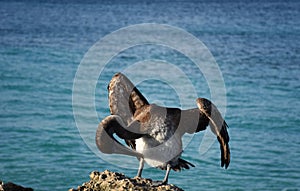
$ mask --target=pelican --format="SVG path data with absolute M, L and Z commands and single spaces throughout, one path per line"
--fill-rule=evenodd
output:
M 113 76 L 108 86 L 110 115 L 104 118 L 99 125 L 96 134 L 96 145 L 101 152 L 108 154 L 122 154 L 136 157 L 139 161 L 139 166 L 137 176 L 141 177 L 143 168 L 145 162 L 153 167 L 159 168 L 166 171 L 163 181 L 156 181 L 155 184 L 167 184 L 170 170 L 179 171 L 182 169 L 188 169 L 195 166 L 187 161 L 181 158 L 182 148 L 182 136 L 186 133 L 190 134 L 205 130 L 208 125 L 219 141 L 221 153 L 221 167 L 228 168 L 230 161 L 229 136 L 227 130 L 228 126 L 215 105 L 207 99 L 203 98 L 196 99 L 197 108 L 182 110 L 178 108 L 170 108 L 159 106 L 155 104 L 149 104 L 145 97 L 141 93 L 123 73 L 118 73 Z M 126 146 L 118 141 L 114 136 L 114 134 L 120 138 L 125 140 Z

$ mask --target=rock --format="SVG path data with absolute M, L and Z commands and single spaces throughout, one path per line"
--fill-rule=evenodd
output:
M 31 188 L 26 188 L 19 185 L 15 184 L 11 182 L 4 183 L 0 181 L 0 191 L 33 191 L 33 189 Z
M 101 191 L 116 190 L 129 191 L 138 190 L 161 191 L 165 191 L 169 190 L 176 191 L 182 191 L 182 189 L 171 184 L 156 186 L 154 186 L 151 179 L 147 179 L 138 177 L 130 178 L 121 173 L 113 172 L 106 170 L 102 172 L 93 171 L 90 175 L 90 181 L 83 183 L 82 186 L 78 186 L 77 189 L 71 189 L 68 191 Z

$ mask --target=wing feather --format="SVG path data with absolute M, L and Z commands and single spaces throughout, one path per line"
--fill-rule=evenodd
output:
M 227 168 L 230 162 L 230 157 L 229 140 L 229 136 L 227 130 L 228 125 L 227 125 L 225 121 L 222 117 L 216 106 L 211 102 L 208 100 L 204 98 L 198 98 L 197 101 L 197 105 L 200 111 L 200 113 L 203 113 L 209 120 L 209 124 L 213 133 L 216 135 L 218 140 L 220 144 L 221 156 L 221 166 Z
M 108 86 L 109 99 L 109 103 L 110 111 L 112 115 L 118 115 L 123 119 L 126 124 L 127 125 L 133 121 L 133 117 L 136 110 L 144 106 L 145 105 L 149 105 L 148 101 L 146 99 L 127 77 L 121 73 L 118 73 L 113 76 Z
M 109 102 L 110 111 L 112 115 L 116 115 L 120 116 L 123 120 L 126 127 L 134 121 L 134 115 L 136 111 L 137 110 L 145 106 L 145 105 L 149 105 L 148 101 L 146 99 L 141 93 L 125 75 L 121 73 L 116 73 L 112 78 L 108 86 Z M 134 139 L 125 139 L 125 143 L 129 146 L 134 149 L 136 148 L 135 141 Z
M 190 109 L 181 111 L 180 122 L 179 121 L 178 132 L 181 134 L 188 133 L 190 134 L 205 130 L 209 124 L 212 132 L 216 135 L 218 140 L 220 144 L 221 156 L 221 166 L 227 168 L 230 162 L 230 157 L 229 140 L 229 136 L 227 130 L 227 125 L 225 121 L 216 107 L 212 102 L 204 98 L 197 98 L 197 104 L 198 108 Z

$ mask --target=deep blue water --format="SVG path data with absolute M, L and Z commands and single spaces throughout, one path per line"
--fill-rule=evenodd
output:
M 300 3 L 296 1 L 280 2 L 275 1 L 253 2 L 178 2 L 174 3 L 160 2 L 153 3 L 139 2 L 118 3 L 110 2 L 87 2 L 29 1 L 25 3 L 21 1 L 0 1 L 0 80 L 1 103 L 0 112 L 0 179 L 6 182 L 10 181 L 39 190 L 66 190 L 88 180 L 90 171 L 108 169 L 122 172 L 129 176 L 135 176 L 136 169 L 120 167 L 101 159 L 82 139 L 75 122 L 72 105 L 73 83 L 77 69 L 86 52 L 100 39 L 114 31 L 133 24 L 148 23 L 166 24 L 184 29 L 202 41 L 212 53 L 223 75 L 226 89 L 226 111 L 225 118 L 230 128 L 232 160 L 228 170 L 221 169 L 219 165 L 219 152 L 217 142 L 204 154 L 198 154 L 199 144 L 204 133 L 196 135 L 186 148 L 183 157 L 194 164 L 196 168 L 177 173 L 171 171 L 170 182 L 188 190 L 300 190 L 300 184 L 300 134 L 299 127 L 300 99 Z M 195 69 L 187 58 L 179 53 L 166 47 L 158 47 L 146 45 L 122 52 L 112 60 L 102 74 L 97 83 L 95 105 L 99 121 L 109 113 L 107 102 L 106 86 L 114 72 L 122 71 L 134 63 L 148 59 L 159 59 L 171 62 L 189 75 L 199 97 L 210 97 L 210 93 L 204 77 Z M 180 106 L 172 88 L 165 83 L 157 80 L 149 80 L 140 84 L 140 88 L 150 101 L 169 106 Z M 155 179 L 163 179 L 164 172 L 151 168 L 146 168 L 143 176 Z M 95 122 L 94 128 L 86 131 L 94 132 L 98 126 Z M 185 100 L 196 100 L 193 96 Z M 190 107 L 197 107 L 191 102 Z

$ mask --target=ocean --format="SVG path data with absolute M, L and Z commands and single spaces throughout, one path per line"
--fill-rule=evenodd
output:
M 118 155 L 105 156 L 96 149 L 94 138 L 98 124 L 109 112 L 106 87 L 114 73 L 123 72 L 136 79 L 137 86 L 150 102 L 165 106 L 187 108 L 197 107 L 195 101 L 197 97 L 205 97 L 217 101 L 229 126 L 231 157 L 231 164 L 227 170 L 220 168 L 220 153 L 217 141 L 208 138 L 209 146 L 200 147 L 210 130 L 186 137 L 182 157 L 197 167 L 179 172 L 171 172 L 169 182 L 187 190 L 300 190 L 300 141 L 299 137 L 300 87 L 300 3 L 296 1 L 228 1 L 178 1 L 174 2 L 160 1 L 124 1 L 120 3 L 113 1 L 35 1 L 0 1 L 0 93 L 0 180 L 5 182 L 9 181 L 41 191 L 54 190 L 67 190 L 89 180 L 89 173 L 96 170 L 101 171 L 107 169 L 120 172 L 132 177 L 136 175 L 139 162 L 133 157 L 124 158 Z M 92 62 L 98 71 L 91 69 L 79 76 L 83 62 L 88 62 L 89 54 L 98 42 L 131 26 L 143 26 L 143 23 L 152 24 L 154 31 L 161 26 L 171 27 L 175 32 L 179 30 L 200 40 L 213 57 L 220 75 L 216 73 L 206 76 L 206 66 L 198 69 L 195 62 L 189 57 L 189 53 L 196 55 L 197 51 L 192 49 L 195 45 L 185 44 L 186 40 L 171 33 L 167 35 L 157 30 L 149 41 L 159 39 L 162 35 L 177 48 L 160 44 L 140 44 L 116 51 L 114 57 L 107 60 L 105 67 L 101 70 L 97 64 L 108 58 L 100 57 Z M 143 177 L 159 180 L 164 177 L 164 171 L 146 166 Z M 101 54 L 108 55 L 119 46 L 111 43 Z M 85 86 L 75 86 L 81 76 Z M 145 35 L 142 27 L 138 27 L 135 33 Z M 220 85 L 210 88 L 215 82 Z M 91 91 L 85 92 L 85 87 Z

